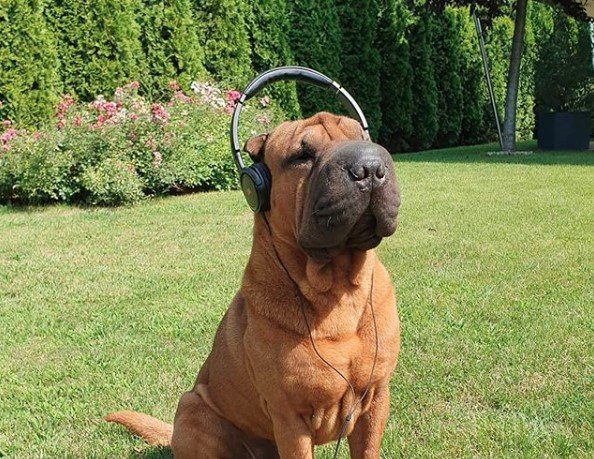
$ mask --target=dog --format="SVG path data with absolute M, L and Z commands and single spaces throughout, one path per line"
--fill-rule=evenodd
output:
M 250 138 L 243 148 L 255 162 L 263 162 L 269 169 L 272 182 L 269 212 L 254 214 L 253 245 L 240 288 L 219 325 L 211 351 L 198 374 L 193 388 L 181 396 L 172 426 L 142 413 L 123 411 L 110 414 L 105 419 L 122 424 L 154 445 L 170 445 L 176 458 L 314 458 L 314 447 L 346 436 L 352 458 L 379 458 L 381 440 L 389 414 L 389 381 L 396 366 L 400 343 L 400 326 L 395 297 L 389 275 L 373 250 L 383 238 L 395 233 L 400 196 L 391 155 L 381 146 L 366 139 L 361 126 L 353 119 L 323 112 L 306 119 L 284 122 L 270 133 Z

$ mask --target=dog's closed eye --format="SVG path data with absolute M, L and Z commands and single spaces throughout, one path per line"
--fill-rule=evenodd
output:
M 314 161 L 316 157 L 316 153 L 312 146 L 308 144 L 302 140 L 300 148 L 290 159 L 291 164 L 300 164 Z

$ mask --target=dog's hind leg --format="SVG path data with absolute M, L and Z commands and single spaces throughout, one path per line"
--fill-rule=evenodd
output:
M 271 443 L 264 440 L 255 440 L 247 436 L 229 422 L 221 417 L 194 391 L 189 391 L 182 395 L 175 416 L 173 434 L 171 445 L 175 459 L 198 459 L 202 458 L 215 459 L 270 459 L 278 457 L 275 446 Z

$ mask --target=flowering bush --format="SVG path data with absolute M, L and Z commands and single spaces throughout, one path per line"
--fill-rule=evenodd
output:
M 29 132 L 16 130 L 9 121 L 4 121 L 0 130 L 0 200 L 22 203 L 73 202 L 97 205 L 116 205 L 134 202 L 145 196 L 201 190 L 219 190 L 234 188 L 237 182 L 235 167 L 229 149 L 228 131 L 231 113 L 240 94 L 236 91 L 223 91 L 209 84 L 194 82 L 192 88 L 193 94 L 185 94 L 174 81 L 170 85 L 171 97 L 167 103 L 150 103 L 138 94 L 138 82 L 133 82 L 115 90 L 112 101 L 100 96 L 87 105 L 77 103 L 68 95 L 63 96 L 56 108 L 55 127 L 43 131 Z M 267 131 L 270 123 L 280 118 L 280 110 L 267 99 L 246 108 L 242 120 L 242 138 Z

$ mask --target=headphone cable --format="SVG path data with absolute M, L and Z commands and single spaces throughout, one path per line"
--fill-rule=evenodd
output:
M 290 274 L 281 259 L 275 245 L 271 227 L 264 212 L 260 213 L 265 222 L 270 236 L 275 257 L 285 273 L 295 288 L 295 297 L 299 304 L 308 333 L 310 342 L 315 353 L 324 363 L 346 382 L 352 394 L 353 402 L 341 426 L 334 453 L 333 459 L 338 457 L 341 441 L 348 425 L 357 407 L 362 404 L 370 389 L 373 375 L 376 366 L 379 348 L 379 339 L 375 314 L 373 304 L 374 270 L 372 270 L 371 277 L 371 281 L 370 294 L 367 302 L 370 306 L 375 337 L 375 349 L 373 362 L 366 387 L 361 397 L 357 400 L 355 389 L 350 381 L 332 364 L 320 354 L 313 338 L 312 332 L 305 310 L 305 306 L 301 292 L 297 283 Z

